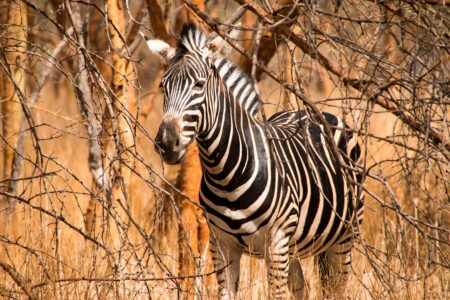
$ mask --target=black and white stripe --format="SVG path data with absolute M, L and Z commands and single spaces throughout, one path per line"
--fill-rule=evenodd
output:
M 206 208 L 215 238 L 211 238 L 211 249 L 218 276 L 221 298 L 232 298 L 236 296 L 239 273 L 239 259 L 244 252 L 267 258 L 271 298 L 285 298 L 288 277 L 302 271 L 298 264 L 290 263 L 293 255 L 302 257 L 317 256 L 324 285 L 342 286 L 351 262 L 351 251 L 355 234 L 354 229 L 362 219 L 362 194 L 358 185 L 348 183 L 343 171 L 335 159 L 319 122 L 304 111 L 289 111 L 276 114 L 265 124 L 257 118 L 260 101 L 251 81 L 239 69 L 224 58 L 212 59 L 204 50 L 208 40 L 202 32 L 193 26 L 186 26 L 181 35 L 177 50 L 162 81 L 165 94 L 164 115 L 165 120 L 176 120 L 182 145 L 188 145 L 195 137 L 200 150 L 203 172 L 200 194 L 201 204 Z M 355 137 L 341 120 L 331 114 L 323 113 L 333 130 L 334 137 L 344 160 L 349 166 L 354 166 L 361 153 Z M 355 182 L 361 183 L 361 175 L 349 172 Z M 294 287 L 297 296 L 301 295 L 302 287 Z

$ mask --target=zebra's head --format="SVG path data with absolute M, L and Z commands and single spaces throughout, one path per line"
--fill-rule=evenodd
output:
M 191 24 L 187 24 L 183 28 L 179 38 L 177 47 L 173 48 L 162 40 L 148 40 L 147 44 L 150 50 L 158 56 L 163 63 L 167 65 L 167 70 L 163 77 L 160 85 L 164 93 L 163 119 L 155 140 L 155 149 L 161 153 L 164 162 L 171 164 L 176 164 L 183 158 L 188 146 L 194 139 L 199 127 L 199 120 L 206 96 L 206 90 L 215 59 L 224 54 L 224 48 L 229 48 L 228 44 L 220 37 L 211 40 L 199 29 Z

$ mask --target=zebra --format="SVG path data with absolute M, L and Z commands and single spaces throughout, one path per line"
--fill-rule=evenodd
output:
M 299 259 L 314 256 L 319 266 L 320 277 L 324 290 L 330 292 L 342 290 L 350 269 L 352 249 L 359 225 L 362 220 L 362 178 L 355 168 L 349 168 L 348 177 L 334 157 L 322 127 L 309 112 L 303 110 L 278 112 L 265 122 L 258 117 L 260 110 L 260 99 L 250 78 L 224 57 L 228 44 L 220 36 L 210 40 L 204 32 L 192 24 L 186 24 L 181 31 L 176 49 L 161 40 L 148 40 L 147 45 L 168 67 L 160 83 L 164 94 L 163 117 L 155 141 L 155 148 L 167 164 L 176 164 L 181 161 L 189 144 L 196 140 L 199 148 L 203 172 L 200 190 L 200 202 L 207 212 L 211 230 L 210 248 L 218 280 L 220 299 L 236 299 L 240 272 L 240 259 L 244 253 L 264 258 L 267 264 L 270 299 L 284 299 L 290 292 L 297 299 L 302 299 L 304 292 L 304 279 Z M 333 137 L 345 162 L 351 166 L 356 166 L 356 162 L 361 155 L 361 150 L 354 135 L 342 120 L 329 113 L 323 113 L 324 118 L 331 125 Z

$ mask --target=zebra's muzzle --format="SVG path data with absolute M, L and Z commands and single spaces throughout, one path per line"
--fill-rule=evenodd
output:
M 169 164 L 175 164 L 179 163 L 184 156 L 186 149 L 187 145 L 181 144 L 181 132 L 179 124 L 176 119 L 172 119 L 167 121 L 163 121 L 161 124 L 155 139 L 155 150 L 160 153 L 164 161 Z

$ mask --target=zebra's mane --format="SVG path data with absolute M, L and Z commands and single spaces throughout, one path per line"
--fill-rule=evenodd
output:
M 181 59 L 183 55 L 189 52 L 200 52 L 203 47 L 205 46 L 208 41 L 208 38 L 204 32 L 196 27 L 196 25 L 188 21 L 183 27 L 178 40 L 176 53 L 174 59 L 175 60 Z
M 219 58 L 215 60 L 214 65 L 223 82 L 233 96 L 241 105 L 241 106 L 253 116 L 256 117 L 259 111 L 259 106 L 260 100 L 252 81 L 247 74 L 242 71 L 235 65 L 225 58 Z M 176 53 L 172 61 L 179 61 L 187 52 L 200 52 L 202 48 L 207 44 L 208 38 L 204 32 L 193 24 L 189 22 L 184 25 L 178 40 Z

